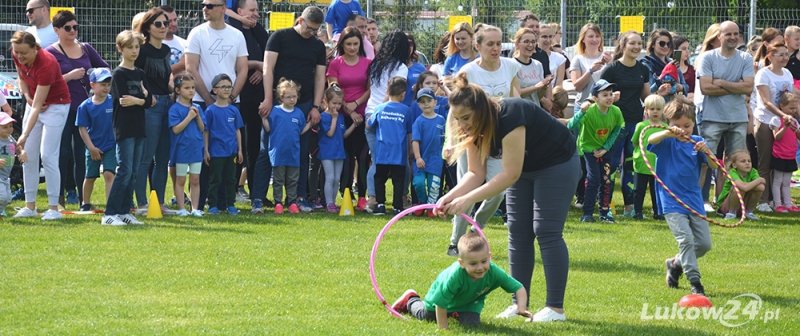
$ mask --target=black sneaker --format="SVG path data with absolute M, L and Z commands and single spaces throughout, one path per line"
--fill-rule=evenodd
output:
M 402 209 L 395 209 L 393 210 L 393 214 L 396 216 L 402 212 L 403 211 L 405 210 L 401 208 Z
M 381 204 L 380 204 L 376 206 L 376 207 L 372 212 L 373 215 L 385 215 L 386 211 L 385 205 Z
M 654 215 L 653 219 L 656 220 L 665 221 L 666 219 L 664 215 Z
M 704 288 L 702 284 L 699 282 L 692 282 L 691 285 L 692 286 L 691 290 L 692 294 L 699 294 L 705 296 Z
M 580 221 L 583 222 L 592 223 L 596 222 L 596 221 L 593 216 L 589 215 L 583 215 Z
M 644 218 L 643 214 L 639 213 L 636 213 L 632 218 L 636 220 L 643 220 Z
M 90 211 L 92 210 L 92 206 L 93 205 L 84 203 L 80 208 L 80 211 Z
M 669 288 L 678 288 L 678 282 L 682 274 L 682 268 L 674 264 L 674 258 L 669 258 L 665 260 L 666 270 L 666 282 Z
M 459 256 L 459 254 L 458 249 L 456 245 L 451 245 L 448 247 L 447 254 L 448 256 L 452 256 L 455 257 Z
M 607 223 L 615 223 L 615 221 L 612 217 L 604 215 L 600 215 L 599 218 L 600 222 Z

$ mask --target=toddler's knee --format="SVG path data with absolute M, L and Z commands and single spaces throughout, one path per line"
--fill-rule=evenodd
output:
M 764 184 L 760 184 L 756 186 L 754 190 L 758 192 L 761 192 L 765 191 L 765 186 Z

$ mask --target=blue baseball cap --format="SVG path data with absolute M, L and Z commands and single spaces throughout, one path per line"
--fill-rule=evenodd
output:
M 90 82 L 101 82 L 112 77 L 111 71 L 109 69 L 105 68 L 96 68 L 91 72 L 90 77 Z
M 428 97 L 432 99 L 435 99 L 435 94 L 433 90 L 429 88 L 422 88 L 424 89 L 420 89 L 417 93 L 417 97 L 415 98 L 419 99 L 423 97 Z
M 599 79 L 593 86 L 591 90 L 592 97 L 593 96 L 597 96 L 599 92 L 607 89 L 611 88 L 612 90 L 616 88 L 616 84 L 612 83 L 610 83 L 604 79 Z

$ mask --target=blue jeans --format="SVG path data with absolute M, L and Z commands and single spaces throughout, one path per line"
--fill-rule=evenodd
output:
M 118 170 L 110 191 L 106 206 L 105 215 L 122 215 L 130 213 L 130 207 L 138 172 L 140 165 L 145 144 L 145 138 L 128 138 L 117 141 L 116 153 L 118 164 Z
M 149 168 L 150 164 L 154 162 L 154 166 L 149 188 L 156 191 L 159 204 L 164 204 L 164 196 L 168 173 L 168 165 L 170 157 L 170 130 L 168 118 L 169 109 L 173 103 L 168 95 L 154 95 L 157 102 L 150 108 L 145 110 L 145 118 L 147 134 L 141 160 L 137 172 L 135 188 L 137 204 L 141 207 L 149 203 L 149 192 L 147 188 Z
M 412 183 L 419 202 L 425 202 L 429 204 L 435 204 L 438 199 L 441 182 L 440 176 L 422 171 L 415 174 Z
M 250 195 L 251 201 L 257 199 L 265 200 L 272 172 L 272 167 L 269 155 L 269 135 L 271 134 L 261 127 L 260 147 L 253 173 L 252 189 L 250 191 Z
M 370 152 L 373 157 L 373 159 L 366 174 L 368 195 L 370 197 L 375 197 L 376 195 L 374 177 L 376 173 L 376 168 L 374 158 L 374 151 L 376 140 L 376 134 L 374 130 L 365 129 L 365 134 Z
M 592 152 L 584 152 L 587 173 L 586 182 L 586 189 L 584 198 L 583 211 L 584 215 L 593 216 L 596 202 L 600 201 L 599 209 L 600 215 L 605 216 L 609 210 L 609 206 L 613 192 L 613 183 L 610 176 L 613 172 L 613 167 L 612 165 L 613 159 L 610 151 L 600 158 L 595 158 Z M 597 198 L 599 194 L 600 199 Z
M 636 123 L 626 121 L 624 127 L 618 138 L 624 140 L 620 146 L 622 150 L 623 158 L 621 180 L 621 186 L 625 205 L 634 205 L 634 184 L 635 186 L 633 163 L 633 155 L 634 151 L 639 149 L 633 147 L 632 138 L 636 127 Z

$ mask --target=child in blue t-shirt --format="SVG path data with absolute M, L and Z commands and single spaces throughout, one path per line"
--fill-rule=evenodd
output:
M 389 80 L 387 88 L 388 102 L 381 104 L 376 107 L 367 124 L 367 128 L 375 130 L 376 136 L 375 148 L 372 158 L 376 165 L 376 173 L 374 179 L 377 202 L 376 209 L 372 211 L 374 215 L 385 215 L 385 185 L 388 178 L 392 178 L 393 188 L 393 205 L 395 215 L 403 211 L 403 196 L 405 172 L 408 164 L 408 145 L 410 138 L 412 122 L 411 117 L 411 112 L 408 106 L 401 104 L 406 92 L 406 79 L 399 77 L 394 77 Z
M 712 169 L 718 169 L 717 163 L 706 159 L 706 153 L 711 153 L 702 137 L 692 135 L 695 117 L 695 106 L 685 98 L 677 97 L 665 106 L 664 115 L 669 121 L 670 129 L 653 134 L 649 138 L 648 150 L 656 155 L 656 173 L 672 192 L 690 207 L 704 215 L 704 204 L 699 185 L 701 165 L 706 164 Z M 711 249 L 711 240 L 708 222 L 693 214 L 682 206 L 662 188 L 659 188 L 659 195 L 666 220 L 675 238 L 679 244 L 679 254 L 666 260 L 666 282 L 669 287 L 678 288 L 678 281 L 683 271 L 692 286 L 692 293 L 705 295 L 704 288 L 701 283 L 697 260 Z M 683 137 L 690 136 L 697 144 L 693 144 Z
M 341 33 L 347 25 L 347 21 L 350 16 L 356 14 L 363 16 L 366 16 L 363 11 L 360 4 L 357 0 L 334 0 L 329 6 L 324 20 L 327 24 L 327 28 L 328 40 L 332 40 L 334 35 Z
M 429 88 L 435 92 L 434 98 L 436 102 L 434 109 L 435 113 L 441 116 L 446 120 L 450 109 L 448 97 L 451 91 L 443 83 L 437 74 L 429 70 L 421 73 L 418 78 L 416 83 L 413 87 L 413 94 L 415 98 L 419 91 L 424 88 Z M 416 120 L 423 112 L 416 100 L 410 104 L 412 120 Z
M 344 94 L 338 84 L 334 82 L 325 92 L 326 109 L 321 115 L 318 144 L 319 148 L 317 158 L 321 160 L 325 175 L 324 193 L 327 204 L 327 212 L 332 213 L 339 212 L 339 208 L 335 205 L 336 193 L 339 188 L 341 174 L 346 156 L 344 148 L 344 138 L 346 138 L 351 134 L 359 123 L 353 122 L 349 128 L 346 128 L 344 120 L 338 113 L 343 104 Z
M 233 82 L 227 74 L 218 74 L 212 81 L 211 93 L 217 97 L 215 104 L 210 105 L 205 112 L 206 126 L 203 134 L 205 146 L 204 161 L 209 167 L 209 181 L 208 194 L 209 214 L 219 214 L 217 199 L 220 184 L 224 179 L 225 191 L 225 202 L 227 206 L 227 212 L 232 215 L 237 215 L 238 211 L 234 205 L 237 185 L 236 174 L 237 163 L 242 163 L 243 157 L 240 127 L 244 126 L 238 109 L 230 103 Z
M 444 118 L 434 112 L 436 102 L 433 89 L 424 88 L 418 91 L 416 103 L 422 110 L 423 114 L 416 119 L 412 126 L 412 148 L 416 162 L 414 169 L 412 184 L 418 198 L 421 202 L 427 201 L 428 204 L 435 204 L 438 199 L 441 182 L 441 176 L 443 164 L 442 153 L 444 141 L 444 130 L 446 122 Z M 428 210 L 428 217 L 434 217 L 433 212 Z M 414 213 L 420 216 L 421 213 Z
M 83 185 L 83 203 L 80 211 L 92 211 L 91 197 L 95 181 L 100 175 L 100 167 L 102 163 L 105 185 L 105 195 L 107 200 L 114 180 L 117 165 L 116 154 L 116 143 L 113 130 L 113 99 L 110 94 L 112 73 L 108 68 L 96 68 L 90 75 L 90 85 L 93 91 L 93 96 L 88 98 L 79 105 L 75 123 L 86 146 L 85 160 L 86 164 L 85 178 Z
M 310 124 L 306 123 L 305 117 L 302 111 L 296 107 L 300 86 L 293 81 L 281 78 L 276 90 L 282 105 L 275 105 L 267 117 L 262 119 L 264 130 L 269 133 L 269 155 L 273 170 L 273 193 L 276 214 L 283 214 L 284 210 L 283 201 L 283 188 L 286 188 L 286 198 L 291 203 L 288 209 L 290 213 L 296 214 L 300 212 L 299 207 L 293 202 L 297 197 L 297 186 L 300 175 L 300 136 L 310 129 Z
M 200 174 L 204 157 L 203 133 L 205 128 L 205 117 L 198 105 L 191 102 L 195 92 L 195 85 L 194 78 L 188 74 L 183 74 L 175 77 L 174 82 L 174 89 L 177 95 L 177 102 L 170 108 L 168 117 L 169 125 L 172 130 L 170 149 L 170 162 L 175 164 L 176 177 L 174 194 L 180 209 L 177 214 L 181 216 L 192 215 L 198 217 L 204 216 L 202 210 L 197 208 L 198 202 L 191 202 L 192 210 L 189 214 L 183 207 L 185 186 L 187 171 L 190 177 L 190 199 L 198 201 L 200 190 Z

